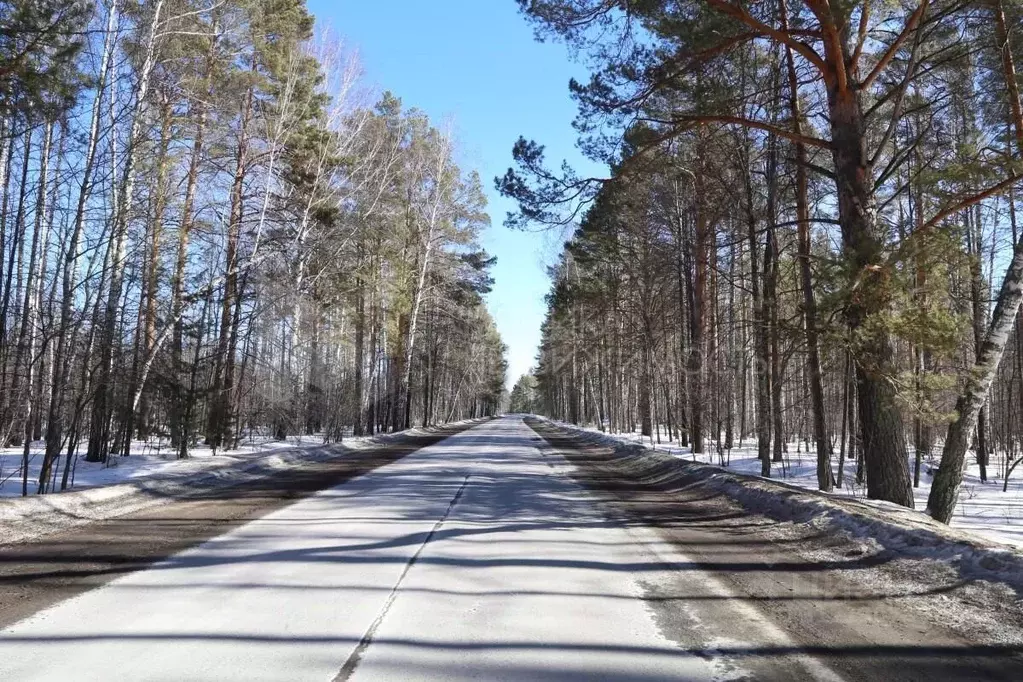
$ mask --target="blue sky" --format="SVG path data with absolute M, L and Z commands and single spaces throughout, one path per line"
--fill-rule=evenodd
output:
M 346 41 L 348 49 L 357 49 L 368 86 L 378 91 L 391 90 L 408 107 L 420 108 L 438 123 L 453 121 L 462 168 L 479 170 L 488 195 L 492 226 L 482 238 L 482 245 L 499 260 L 494 272 L 495 286 L 487 302 L 509 351 L 509 382 L 514 382 L 534 361 L 548 284 L 544 266 L 556 256 L 560 235 L 515 232 L 503 226 L 504 216 L 514 207 L 493 189 L 493 178 L 504 173 L 511 163 L 511 147 L 520 134 L 546 145 L 549 159 L 558 163 L 564 158 L 577 167 L 587 166 L 574 146 L 576 138 L 571 122 L 576 110 L 566 88 L 570 77 L 585 78 L 585 68 L 571 61 L 564 44 L 537 42 L 513 0 L 307 0 L 319 23 L 329 26 Z

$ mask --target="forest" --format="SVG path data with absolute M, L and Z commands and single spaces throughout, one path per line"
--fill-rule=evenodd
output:
M 513 151 L 515 165 L 496 185 L 519 205 L 507 222 L 522 229 L 559 228 L 572 233 L 555 267 L 537 366 L 512 393 L 512 407 L 614 432 L 633 432 L 722 455 L 752 439 L 763 476 L 775 475 L 790 444 L 799 442 L 816 454 L 817 488 L 829 491 L 855 476 L 871 498 L 913 507 L 913 488 L 933 474 L 926 511 L 948 524 L 968 466 L 979 466 L 980 478 L 1008 479 L 1023 457 L 1023 335 L 1017 314 L 1023 292 L 1023 234 L 1016 202 L 1023 141 L 1023 117 L 1016 63 L 1022 55 L 1023 4 L 1015 0 L 820 1 L 517 0 L 540 40 L 559 40 L 594 74 L 588 82 L 572 81 L 581 151 L 611 168 L 610 178 L 589 178 L 551 165 L 539 143 L 520 138 Z
M 79 454 L 92 463 L 129 455 L 137 443 L 163 438 L 182 459 L 197 444 L 231 450 L 242 438 L 322 434 L 324 441 L 483 416 L 497 411 L 504 385 L 504 346 L 484 303 L 494 259 L 479 246 L 478 237 L 489 223 L 479 176 L 460 167 L 451 129 L 364 85 L 358 62 L 330 32 L 316 28 L 303 0 L 3 0 L 0 4 L 0 443 L 24 451 L 18 471 L 0 471 L 0 478 L 20 480 L 22 494 L 63 490 Z

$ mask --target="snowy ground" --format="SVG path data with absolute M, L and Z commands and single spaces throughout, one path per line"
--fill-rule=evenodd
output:
M 77 461 L 73 462 L 73 477 L 70 489 L 78 490 L 121 483 L 164 473 L 197 472 L 212 468 L 217 468 L 285 449 L 305 448 L 323 445 L 322 435 L 295 437 L 284 441 L 257 438 L 245 441 L 237 450 L 218 450 L 216 456 L 208 445 L 191 447 L 189 460 L 177 460 L 175 451 L 165 439 L 133 442 L 130 457 L 111 457 L 107 463 L 92 463 L 84 461 L 84 443 Z M 0 449 L 0 497 L 20 496 L 22 492 L 22 447 Z M 28 491 L 31 496 L 37 490 L 39 473 L 43 458 L 44 441 L 33 442 L 30 450 Z M 65 463 L 61 457 L 60 467 Z
M 321 437 L 313 436 L 279 442 L 247 443 L 237 450 L 212 452 L 207 448 L 193 448 L 189 460 L 178 460 L 169 446 L 157 447 L 138 443 L 130 457 L 112 457 L 106 465 L 86 463 L 81 455 L 75 464 L 74 487 L 66 493 L 35 495 L 37 476 L 42 457 L 42 442 L 32 446 L 29 472 L 29 497 L 21 497 L 21 451 L 10 449 L 0 451 L 3 484 L 0 488 L 0 543 L 22 541 L 99 519 L 106 519 L 144 509 L 190 493 L 196 489 L 233 485 L 274 475 L 281 470 L 331 459 L 396 438 L 422 433 L 422 429 L 415 428 L 403 432 L 345 439 L 342 444 L 324 445 Z
M 1003 462 L 994 456 L 988 468 L 988 483 L 981 483 L 977 464 L 972 459 L 963 484 L 952 527 L 974 533 L 990 540 L 1023 548 L 1023 469 L 1018 469 L 1010 479 L 1007 489 L 1003 492 Z M 756 455 L 756 444 L 754 439 L 746 439 L 741 446 L 723 452 L 723 459 L 713 448 L 713 443 L 707 444 L 710 452 L 694 455 L 689 447 L 681 447 L 666 438 L 666 429 L 662 429 L 660 445 L 638 433 L 610 434 L 624 442 L 641 444 L 692 461 L 721 466 L 740 473 L 760 476 L 760 462 Z M 784 463 L 772 465 L 772 478 L 809 489 L 817 489 L 815 453 L 812 445 L 789 443 Z M 865 498 L 866 494 L 865 486 L 857 484 L 855 478 L 855 461 L 846 461 L 843 487 L 834 494 Z M 925 508 L 931 484 L 929 469 L 937 464 L 936 459 L 922 466 L 920 486 L 914 490 L 916 508 L 921 511 Z M 582 427 L 586 430 L 597 432 L 597 427 Z

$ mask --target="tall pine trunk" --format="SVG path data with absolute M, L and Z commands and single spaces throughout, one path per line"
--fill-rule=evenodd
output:
M 214 448 L 227 447 L 234 439 L 232 424 L 234 383 L 236 328 L 233 323 L 236 317 L 235 307 L 239 305 L 238 253 L 243 213 L 243 185 L 248 163 L 248 130 L 252 113 L 254 93 L 250 87 L 244 98 L 240 118 L 235 170 L 232 185 L 225 257 L 225 271 L 219 335 L 213 381 L 210 392 L 211 402 L 207 427 L 207 443 Z
M 817 457 L 817 480 L 819 490 L 831 491 L 835 485 L 830 462 L 831 456 L 831 440 L 828 433 L 821 362 L 816 299 L 813 289 L 813 280 L 811 267 L 812 249 L 808 195 L 807 160 L 806 146 L 798 141 L 793 143 L 795 156 L 795 193 L 798 247 L 797 257 L 803 305 L 803 317 L 807 347 L 806 368 Z M 797 73 L 792 48 L 786 46 L 786 61 L 793 132 L 798 136 L 802 136 L 803 117 L 799 98 Z M 788 25 L 783 2 L 782 7 L 783 28 Z
M 910 508 L 914 506 L 908 462 L 903 418 L 892 379 L 898 373 L 891 334 L 884 328 L 870 327 L 871 318 L 891 309 L 892 287 L 885 264 L 884 245 L 877 222 L 872 170 L 865 147 L 866 134 L 865 123 L 858 92 L 850 84 L 843 88 L 829 87 L 829 101 L 833 158 L 845 264 L 848 270 L 849 289 L 845 315 L 849 326 L 857 333 L 856 352 L 857 411 L 860 424 L 868 497 L 893 502 Z

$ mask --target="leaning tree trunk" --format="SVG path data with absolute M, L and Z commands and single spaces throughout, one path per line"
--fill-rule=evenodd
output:
M 948 524 L 952 516 L 962 481 L 965 457 L 980 412 L 987 400 L 988 392 L 997 372 L 1007 342 L 1013 329 L 1023 293 L 1023 238 L 1016 243 L 1013 257 L 1002 284 L 991 321 L 978 354 L 978 360 L 970 372 L 966 386 L 956 403 L 956 418 L 950 425 L 947 432 L 940 465 L 933 481 L 927 507 L 931 517 Z
M 949 426 L 939 467 L 933 481 L 927 504 L 928 513 L 937 520 L 947 524 L 951 519 L 961 486 L 966 452 L 980 413 L 987 400 L 989 389 L 996 375 L 1006 345 L 1011 334 L 1023 295 L 1023 238 L 1015 243 L 1013 256 L 1005 275 L 987 331 L 977 354 L 977 362 L 969 373 L 965 389 L 956 402 L 956 417 Z M 1018 154 L 1023 154 L 1023 112 L 1021 108 L 1013 56 L 1008 42 L 1004 11 L 1000 0 L 990 2 L 995 22 L 997 45 L 1001 53 L 1004 79 L 1006 83 Z
M 118 191 L 120 195 L 113 218 L 111 276 L 104 318 L 105 324 L 100 345 L 101 359 L 93 415 L 92 429 L 86 460 L 93 462 L 105 461 L 109 450 L 110 440 L 110 425 L 116 389 L 112 380 L 114 346 L 118 322 L 123 283 L 127 231 L 135 178 L 135 163 L 142 134 L 143 115 L 155 59 L 155 47 L 163 0 L 156 0 L 147 39 L 146 54 L 137 88 L 137 98 L 129 133 L 121 183 Z

